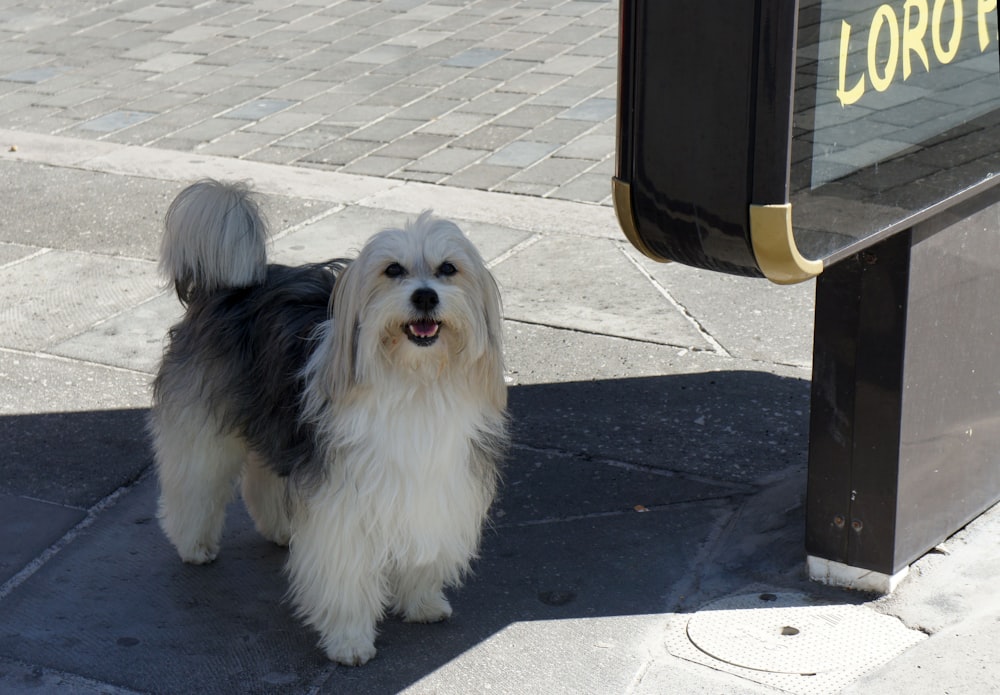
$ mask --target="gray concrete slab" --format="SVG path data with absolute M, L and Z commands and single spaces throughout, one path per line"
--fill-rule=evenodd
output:
M 169 183 L 140 178 L 124 179 L 106 174 L 35 164 L 27 164 L 0 160 L 0 201 L 7 210 L 15 205 L 19 213 L 16 219 L 8 218 L 0 225 L 0 241 L 32 246 L 152 259 L 157 257 L 163 215 L 177 187 Z M 143 205 L 131 204 L 139 200 L 145 201 Z
M 211 567 L 184 566 L 163 538 L 154 518 L 156 481 L 149 479 L 104 515 L 23 584 L 10 593 L 4 601 L 0 653 L 8 657 L 142 692 L 265 692 L 292 673 L 300 686 L 327 666 L 325 657 L 314 648 L 312 637 L 298 627 L 280 602 L 285 588 L 281 573 L 283 551 L 253 536 L 249 522 L 232 530 L 224 557 Z M 271 692 L 295 692 L 287 682 Z
M 623 488 L 660 488 L 664 505 L 645 514 L 621 507 L 632 492 L 593 498 L 596 464 L 564 459 L 560 484 L 553 484 L 557 471 L 541 472 L 533 455 L 516 452 L 507 468 L 507 483 L 495 526 L 486 535 L 481 556 L 466 587 L 453 593 L 455 617 L 445 625 L 405 625 L 391 618 L 383 625 L 379 658 L 361 671 L 332 666 L 314 645 L 314 636 L 294 621 L 282 599 L 286 584 L 281 571 L 285 551 L 259 538 L 239 504 L 232 505 L 219 561 L 207 567 L 183 566 L 153 520 L 156 486 L 152 477 L 142 482 L 38 570 L 28 581 L 12 590 L 0 606 L 0 656 L 35 663 L 44 668 L 143 692 L 299 692 L 321 682 L 320 692 L 342 692 L 358 686 L 366 692 L 395 692 L 461 657 L 469 664 L 443 678 L 445 684 L 462 673 L 486 684 L 502 678 L 511 693 L 531 686 L 540 666 L 519 672 L 507 662 L 532 641 L 568 659 L 560 678 L 567 683 L 628 683 L 643 654 L 632 647 L 643 631 L 630 628 L 628 617 L 662 612 L 668 592 L 717 521 L 714 507 L 697 508 L 678 500 L 719 494 L 709 484 L 692 483 L 682 490 L 672 480 L 638 471 L 608 470 L 611 477 L 636 477 Z M 594 636 L 599 660 L 558 639 L 565 630 Z M 478 666 L 485 655 L 493 670 Z
M 83 510 L 7 494 L 0 493 L 0 586 L 42 554 L 85 517 Z
M 643 277 L 611 240 L 575 237 L 551 236 L 540 240 L 497 265 L 494 272 L 504 292 L 505 316 L 514 320 L 573 329 L 582 332 L 623 337 L 651 342 L 710 350 L 712 345 L 691 322 Z
M 150 299 L 116 314 L 69 338 L 51 346 L 49 350 L 52 354 L 149 374 L 155 372 L 161 359 L 167 330 L 181 318 L 183 310 L 173 291 L 163 291 Z
M 151 260 L 158 258 L 163 219 L 170 202 L 183 186 L 200 177 L 195 173 L 172 180 L 161 180 L 143 177 L 124 177 L 102 172 L 56 167 L 38 163 L 0 159 L 0 204 L 6 209 L 18 209 L 18 216 L 0 223 L 0 242 L 28 247 L 59 249 Z M 297 225 L 331 207 L 330 203 L 299 199 L 265 193 L 262 197 L 272 232 L 277 233 Z M 17 247 L 9 247 L 7 253 L 16 253 Z
M 751 482 L 794 466 L 804 467 L 809 406 L 809 384 L 802 369 L 765 367 L 758 363 L 601 336 L 516 324 L 508 326 L 508 356 L 517 380 L 526 387 L 513 389 L 510 398 L 517 440 L 532 446 L 578 452 L 584 455 L 732 481 Z
M 0 492 L 81 508 L 88 508 L 123 485 L 135 480 L 151 461 L 145 431 L 145 411 L 149 402 L 149 375 L 102 367 L 84 363 L 0 350 L 0 372 L 3 376 L 3 387 L 0 391 L 0 438 L 4 453 Z
M 677 263 L 656 263 L 630 248 L 629 253 L 670 296 L 692 316 L 696 317 L 701 327 L 724 349 L 734 356 L 745 359 L 807 367 L 811 366 L 812 346 L 812 332 L 815 286 L 813 281 L 787 286 L 775 285 L 763 279 L 741 277 L 694 268 Z
M 72 251 L 52 250 L 0 269 L 0 323 L 0 346 L 36 350 L 58 343 L 120 313 L 136 302 L 142 302 L 158 294 L 161 289 L 154 262 Z

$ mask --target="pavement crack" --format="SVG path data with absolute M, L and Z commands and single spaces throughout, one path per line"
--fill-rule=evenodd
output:
M 102 513 L 116 504 L 120 499 L 148 476 L 151 472 L 153 467 L 149 465 L 141 473 L 89 508 L 85 517 L 14 575 L 0 586 L 0 601 L 2 601 L 69 545 L 85 530 L 95 523 Z
M 596 456 L 587 452 L 573 451 L 558 447 L 540 447 L 515 441 L 510 448 L 542 455 L 550 455 L 602 464 L 627 470 L 633 472 L 644 473 L 669 478 L 675 478 L 730 489 L 729 494 L 752 494 L 758 492 L 759 487 L 755 485 L 705 476 L 601 456 Z
M 606 333 L 598 331 L 591 331 L 579 328 L 539 321 L 533 321 L 528 319 L 505 316 L 504 320 L 508 322 L 541 327 L 557 330 L 620 340 L 636 343 L 666 347 L 698 353 L 718 354 L 714 349 L 707 349 L 694 346 L 668 343 L 647 339 Z
M 486 267 L 491 270 L 501 263 L 505 261 L 529 247 L 533 245 L 545 237 L 540 233 L 536 233 L 516 244 L 506 251 L 486 263 Z
M 618 243 L 617 248 L 622 254 L 653 287 L 684 317 L 711 346 L 713 351 L 727 357 L 734 357 L 731 353 L 709 333 L 702 323 L 689 312 L 686 307 L 676 300 L 665 286 L 655 279 L 627 249 L 626 244 Z

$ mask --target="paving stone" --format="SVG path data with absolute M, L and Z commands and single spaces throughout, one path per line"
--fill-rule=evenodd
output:
M 554 191 L 549 194 L 552 198 L 585 202 L 606 203 L 611 195 L 611 177 L 601 173 L 584 173 L 567 183 L 559 185 Z
M 38 84 L 55 77 L 61 74 L 70 68 L 63 68 L 56 66 L 47 66 L 45 67 L 29 68 L 5 74 L 0 79 L 5 81 L 26 83 L 31 84 Z
M 549 195 L 553 189 L 552 185 L 516 181 L 512 179 L 508 179 L 496 185 L 493 190 L 500 192 L 543 198 Z
M 558 149 L 561 145 L 595 129 L 594 122 L 590 121 L 556 118 L 542 124 L 531 130 L 530 137 L 536 141 L 554 145 Z
M 450 175 L 451 185 L 499 187 L 505 169 L 513 175 L 527 164 L 505 160 L 501 150 L 514 140 L 566 147 L 588 131 L 573 124 L 614 124 L 607 105 L 614 97 L 617 14 L 600 3 L 440 4 L 409 0 L 397 7 L 348 1 L 329 6 L 314 0 L 285 0 L 249 6 L 186 3 L 157 6 L 149 0 L 130 0 L 130 4 L 91 12 L 67 8 L 57 24 L 42 23 L 17 40 L 32 48 L 12 52 L 0 84 L 49 89 L 44 98 L 8 93 L 0 102 L 0 126 L 42 132 L 72 132 L 83 138 L 247 157 L 264 162 L 285 162 L 409 179 L 436 180 L 427 169 L 441 165 L 419 160 L 438 149 L 492 150 L 500 163 L 472 163 Z M 331 157 L 331 143 L 382 119 L 386 122 L 358 135 L 393 148 L 364 164 L 360 160 L 374 153 L 361 146 L 343 146 Z M 452 139 L 392 141 L 404 134 L 386 124 L 417 120 L 419 134 Z M 501 189 L 542 196 L 555 190 L 526 181 L 512 181 Z M 560 154 L 573 159 L 599 159 L 598 153 L 579 143 Z M 60 56 L 93 55 L 83 67 Z M 307 116 L 268 121 L 298 108 Z M 268 142 L 246 133 L 279 135 Z M 559 154 L 558 148 L 540 155 L 543 160 Z M 563 195 L 587 188 L 581 181 Z M 411 159 L 398 168 L 391 159 Z M 515 135 L 508 127 L 528 129 Z
M 461 100 L 444 98 L 436 96 L 426 96 L 404 106 L 397 111 L 396 115 L 401 118 L 422 120 L 426 122 L 438 119 L 443 115 L 452 111 L 463 103 Z
M 293 148 L 284 148 L 276 146 L 272 143 L 267 146 L 257 150 L 248 153 L 242 157 L 248 161 L 264 162 L 278 164 L 295 164 L 300 158 L 303 152 L 299 149 Z
M 466 101 L 470 101 L 482 95 L 489 93 L 503 83 L 503 80 L 477 76 L 460 79 L 440 87 L 436 91 L 437 97 L 455 99 Z M 489 113 L 487 110 L 482 113 Z
M 97 132 L 108 133 L 135 125 L 155 116 L 156 114 L 148 112 L 134 111 L 116 111 L 83 123 L 79 127 L 84 130 L 88 130 Z
M 561 148 L 553 154 L 560 157 L 569 157 L 599 161 L 615 154 L 616 141 L 614 135 L 602 135 L 593 131 L 574 140 Z
M 426 96 L 428 92 L 424 88 L 417 86 L 410 86 L 392 85 L 364 99 L 360 103 L 366 105 L 390 106 L 396 109 L 397 111 L 392 117 L 397 118 L 403 118 L 398 113 L 398 109 Z
M 508 179 L 521 169 L 514 167 L 503 167 L 486 164 L 477 164 L 445 178 L 442 182 L 445 185 L 486 190 L 493 190 L 496 185 Z
M 570 180 L 581 174 L 592 166 L 592 161 L 567 158 L 561 158 L 549 157 L 510 177 L 512 182 L 545 184 L 553 188 L 560 186 L 562 182 Z
M 557 107 L 546 106 L 531 104 L 525 104 L 519 106 L 496 119 L 495 123 L 501 125 L 507 125 L 525 127 L 534 127 L 549 120 L 563 110 Z
M 214 141 L 203 145 L 198 148 L 199 152 L 214 155 L 241 158 L 246 156 L 265 147 L 276 139 L 272 134 L 241 132 L 227 133 Z
M 299 149 L 312 150 L 319 149 L 343 137 L 353 130 L 348 126 L 338 125 L 322 122 L 308 127 L 303 130 L 283 138 L 278 142 L 282 146 Z
M 413 132 L 379 149 L 378 153 L 385 156 L 404 157 L 415 160 L 444 145 L 449 141 L 446 137 L 424 132 Z
M 388 143 L 396 140 L 416 130 L 422 123 L 418 120 L 410 120 L 395 118 L 386 118 L 373 124 L 354 131 L 348 136 L 348 140 L 358 140 L 376 143 Z
M 505 146 L 492 156 L 486 160 L 486 163 L 498 166 L 525 167 L 535 163 L 558 148 L 549 143 L 522 140 L 511 143 Z
M 413 160 L 403 157 L 394 157 L 384 156 L 377 154 L 372 154 L 356 160 L 343 169 L 344 172 L 372 176 L 389 176 L 401 169 Z
M 149 59 L 136 65 L 135 70 L 159 73 L 165 73 L 186 66 L 199 60 L 203 57 L 199 54 L 185 53 L 166 53 Z
M 290 109 L 265 118 L 245 128 L 247 132 L 265 133 L 284 136 L 320 123 L 324 118 L 323 114 L 312 113 Z
M 446 147 L 425 156 L 405 166 L 406 171 L 421 171 L 445 174 L 451 174 L 489 155 L 489 150 L 468 149 L 457 147 Z
M 474 130 L 491 119 L 490 114 L 477 114 L 452 111 L 432 121 L 421 127 L 420 132 L 455 137 L 462 136 Z
M 569 109 L 558 116 L 559 118 L 600 122 L 616 116 L 616 101 L 608 99 L 593 98 L 585 101 Z
M 471 48 L 447 60 L 443 64 L 450 67 L 475 68 L 480 67 L 505 55 L 509 51 L 499 48 L 490 48 L 480 47 L 478 48 Z
M 383 65 L 403 58 L 413 51 L 412 47 L 408 46 L 394 46 L 386 43 L 385 45 L 377 46 L 348 57 L 346 60 L 350 62 L 369 63 Z
M 332 124 L 347 125 L 357 127 L 362 127 L 383 117 L 392 111 L 390 107 L 370 105 L 366 106 L 358 105 L 350 105 L 327 116 L 326 122 Z M 316 108 L 315 100 L 309 102 L 311 108 Z M 332 100 L 337 101 L 336 96 L 331 94 Z
M 545 61 L 538 69 L 538 72 L 543 73 L 571 76 L 582 73 L 599 61 L 599 57 L 591 56 L 571 55 L 565 54 L 557 56 Z
M 400 178 L 410 181 L 434 184 L 438 184 L 442 182 L 446 175 L 442 173 L 405 169 L 399 171 Z
M 260 120 L 268 116 L 296 105 L 297 102 L 288 100 L 278 99 L 255 99 L 236 108 L 225 112 L 222 117 L 234 119 L 249 120 Z
M 171 133 L 171 137 L 186 139 L 193 139 L 199 142 L 199 146 L 232 132 L 239 130 L 246 125 L 246 121 L 240 120 L 206 116 L 203 120 L 190 127 L 175 130 Z M 166 114 L 163 120 L 169 122 L 171 114 Z M 203 113 L 207 114 L 211 109 L 204 109 Z
M 456 139 L 452 144 L 457 147 L 486 150 L 495 152 L 529 132 L 529 128 L 510 125 L 502 125 L 495 121 L 472 130 L 465 135 Z

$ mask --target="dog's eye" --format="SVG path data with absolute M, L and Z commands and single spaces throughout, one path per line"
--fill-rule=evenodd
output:
M 394 278 L 404 277 L 407 273 L 406 269 L 400 264 L 394 262 L 387 266 L 384 273 L 387 277 Z
M 439 266 L 437 273 L 440 276 L 448 277 L 453 275 L 457 273 L 457 267 L 452 263 L 446 261 Z

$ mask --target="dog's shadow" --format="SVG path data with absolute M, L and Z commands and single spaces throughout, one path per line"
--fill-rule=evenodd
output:
M 515 386 L 509 391 L 514 443 L 504 469 L 504 483 L 472 575 L 462 588 L 450 592 L 455 614 L 449 622 L 414 626 L 390 617 L 381 625 L 377 658 L 359 670 L 332 665 L 315 646 L 315 635 L 298 623 L 283 598 L 287 585 L 282 569 L 286 551 L 259 538 L 241 504 L 232 504 L 219 559 L 209 567 L 182 565 L 155 524 L 156 484 L 150 474 L 97 515 L 77 536 L 0 602 L 0 656 L 142 691 L 193 692 L 397 692 L 426 678 L 457 657 L 467 658 L 487 680 L 490 669 L 516 668 L 519 651 L 548 639 L 545 629 L 589 629 L 605 618 L 663 613 L 676 609 L 676 586 L 696 584 L 707 538 L 718 540 L 720 525 L 758 489 L 758 482 L 805 470 L 808 422 L 809 382 L 760 372 L 734 371 L 646 378 Z M 785 544 L 755 554 L 762 526 L 750 518 L 728 545 L 749 550 L 743 558 L 726 558 L 734 585 L 759 578 L 763 567 L 779 572 L 802 562 L 801 546 Z M 23 639 L 46 625 L 44 636 Z M 793 510 L 795 499 L 775 501 Z M 111 417 L 106 426 L 123 424 Z

